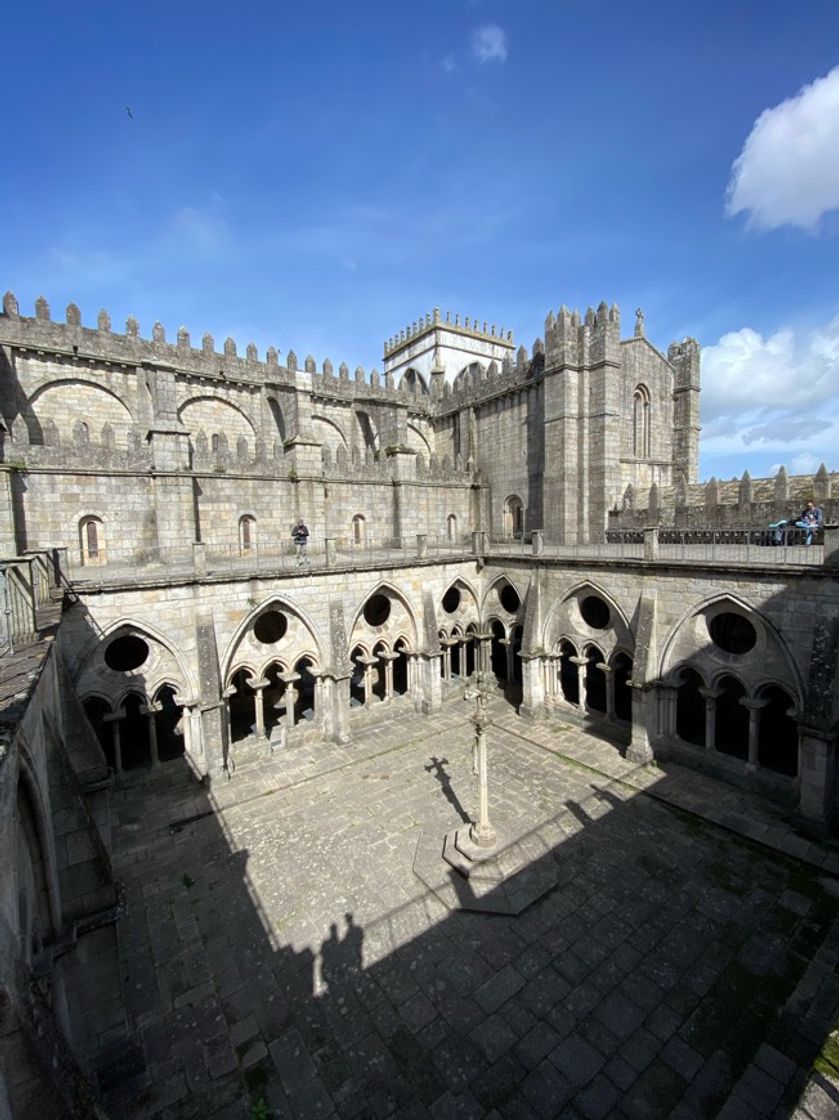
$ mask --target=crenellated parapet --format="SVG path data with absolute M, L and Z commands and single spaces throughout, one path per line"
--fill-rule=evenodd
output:
M 564 304 L 556 314 L 551 311 L 545 320 L 545 360 L 547 369 L 586 366 L 609 359 L 618 361 L 617 348 L 620 342 L 620 311 L 615 303 L 610 307 L 603 301 L 596 311 L 589 306 L 583 318 L 577 310 L 570 311 Z
M 418 320 L 410 323 L 397 334 L 386 340 L 384 344 L 384 356 L 389 357 L 396 354 L 407 345 L 428 334 L 440 329 L 484 342 L 498 342 L 514 347 L 513 331 L 502 326 L 498 329 L 495 323 L 481 322 L 475 318 L 446 311 L 444 316 L 438 308 L 434 308 L 432 312 L 420 316 Z
M 727 528 L 764 527 L 772 522 L 798 515 L 810 499 L 823 508 L 826 522 L 839 520 L 839 472 L 829 472 L 822 463 L 814 475 L 790 475 L 782 465 L 774 476 L 754 478 L 746 470 L 740 479 L 720 480 L 714 477 L 702 483 L 687 483 L 683 476 L 672 486 L 642 488 L 627 486 L 619 506 L 609 514 L 609 528 L 641 528 L 654 525 L 696 528 Z
M 294 351 L 289 349 L 284 365 L 280 360 L 280 351 L 271 345 L 261 356 L 254 343 L 248 343 L 242 355 L 235 340 L 228 337 L 219 348 L 210 332 L 203 334 L 200 347 L 193 346 L 189 332 L 181 325 L 173 342 L 168 341 L 165 327 L 158 321 L 153 325 L 150 338 L 141 336 L 138 320 L 129 315 L 123 334 L 113 331 L 111 316 L 104 309 L 99 312 L 95 327 L 85 327 L 77 304 L 68 305 L 63 322 L 53 320 L 48 302 L 42 296 L 36 301 L 34 317 L 21 316 L 17 298 L 9 291 L 3 298 L 0 320 L 0 345 L 54 355 L 77 363 L 106 364 L 115 366 L 168 368 L 179 374 L 214 381 L 290 385 L 299 384 L 299 374 L 309 375 L 313 381 L 329 382 L 332 375 L 331 361 L 324 362 L 322 378 L 317 379 L 315 358 L 309 357 L 300 364 Z M 341 395 L 350 399 L 360 396 L 400 399 L 400 388 L 393 381 L 374 372 L 369 381 L 359 366 L 351 381 L 346 366 L 342 366 L 339 378 L 342 388 Z

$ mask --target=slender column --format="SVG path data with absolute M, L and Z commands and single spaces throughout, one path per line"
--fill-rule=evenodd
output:
M 255 703 L 255 718 L 256 734 L 257 738 L 261 739 L 266 737 L 265 715 L 264 708 L 264 689 L 271 683 L 266 679 L 262 678 L 250 683 L 250 687 L 254 693 Z
M 385 700 L 388 701 L 393 698 L 393 662 L 400 655 L 391 653 L 392 654 L 381 654 L 380 659 L 384 662 L 385 670 Z
M 114 773 L 119 774 L 123 772 L 121 749 L 121 742 L 120 723 L 125 717 L 125 713 L 124 709 L 120 709 L 103 717 L 103 723 L 111 723 L 113 731 L 113 739 Z
M 568 659 L 572 664 L 576 665 L 578 674 L 578 706 L 581 711 L 586 711 L 587 705 L 586 673 L 587 659 L 582 657 L 573 656 Z
M 451 656 L 450 651 L 452 642 L 450 640 L 442 641 L 443 651 L 443 658 L 444 670 L 443 679 L 447 682 L 451 682 Z
M 233 738 L 232 737 L 232 716 L 230 708 L 230 700 L 232 696 L 236 694 L 236 689 L 232 684 L 226 689 L 222 693 L 224 720 L 225 718 L 227 733 L 227 742 L 232 749 Z
M 300 674 L 293 672 L 285 674 L 281 674 L 280 678 L 286 685 L 284 696 L 286 707 L 286 718 L 285 722 L 286 726 L 289 730 L 293 729 L 295 725 L 295 714 L 294 710 L 297 697 L 297 690 L 294 683 L 300 680 Z
M 606 663 L 598 663 L 596 667 L 604 673 L 605 679 L 606 705 L 606 716 L 608 720 L 615 721 L 615 682 L 614 669 Z
M 184 753 L 188 758 L 192 757 L 193 752 L 192 748 L 193 744 L 192 727 L 192 707 L 185 704 L 181 706 L 181 725 L 184 743 Z
M 469 834 L 472 841 L 480 848 L 493 848 L 497 841 L 497 835 L 489 820 L 488 795 L 488 769 L 485 730 L 490 722 L 486 711 L 487 697 L 484 678 L 479 676 L 477 690 L 464 693 L 464 699 L 477 699 L 477 709 L 473 721 L 476 732 L 475 749 L 474 753 L 479 783 L 479 810 L 477 822 L 472 824 Z
M 148 725 L 148 737 L 150 750 L 151 762 L 152 767 L 156 767 L 160 765 L 158 750 L 158 746 L 155 714 L 161 710 L 161 704 L 150 703 L 149 705 L 140 707 L 140 713 L 147 715 Z
M 372 666 L 376 663 L 374 659 L 362 658 L 357 659 L 357 663 L 363 666 L 364 675 L 363 679 L 364 697 L 364 707 L 367 708 L 371 707 L 373 697 L 371 675 L 372 677 Z
M 705 712 L 705 749 L 710 750 L 715 750 L 715 728 L 716 700 L 719 695 L 719 691 L 715 689 L 700 688 L 699 692 L 705 700 L 706 709 Z
M 507 678 L 508 682 L 512 682 L 514 678 L 514 668 L 513 645 L 509 639 L 505 640 L 506 650 Z
M 748 710 L 749 714 L 748 755 L 747 765 L 750 770 L 758 769 L 758 746 L 760 722 L 760 713 L 769 701 L 748 699 L 744 697 L 739 700 L 740 704 Z
M 312 673 L 315 678 L 314 693 L 314 715 L 315 721 L 322 721 L 323 713 L 323 703 L 322 698 L 323 690 L 322 677 L 320 671 Z

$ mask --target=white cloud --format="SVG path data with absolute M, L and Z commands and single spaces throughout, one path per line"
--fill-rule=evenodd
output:
M 836 462 L 836 437 L 839 430 L 839 314 L 822 326 L 803 332 L 785 326 L 767 337 L 748 327 L 724 335 L 716 344 L 702 351 L 702 455 L 718 456 L 742 453 L 748 463 L 748 455 L 762 452 L 775 454 L 790 468 L 807 474 L 822 461 Z
M 472 35 L 472 52 L 477 61 L 482 64 L 496 62 L 501 63 L 505 62 L 508 56 L 507 36 L 503 29 L 493 23 L 479 28 Z
M 824 214 L 839 208 L 839 66 L 807 86 L 794 96 L 761 113 L 733 166 L 727 192 L 726 213 L 730 216 L 746 211 L 750 225 L 760 229 L 770 229 L 785 225 L 814 229 Z

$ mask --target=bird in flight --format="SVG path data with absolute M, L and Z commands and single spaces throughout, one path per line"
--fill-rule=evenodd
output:
M 125 106 L 125 110 L 127 114 L 132 120 L 134 119 L 134 115 L 130 108 L 131 107 Z

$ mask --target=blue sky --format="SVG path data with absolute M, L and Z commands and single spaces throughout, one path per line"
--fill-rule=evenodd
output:
M 172 338 L 182 322 L 197 340 L 204 331 L 316 357 L 380 368 L 383 339 L 434 306 L 505 324 L 529 347 L 551 309 L 618 301 L 630 334 L 635 306 L 644 307 L 648 337 L 661 348 L 689 333 L 704 345 L 703 476 L 761 475 L 782 462 L 797 470 L 839 466 L 839 8 L 834 1 L 665 3 L 455 0 L 407 5 L 379 2 L 193 4 L 152 0 L 142 5 L 31 3 L 4 13 L 5 157 L 0 192 L 3 216 L 1 287 L 14 289 L 26 314 L 42 292 L 58 317 L 73 299 L 89 324 L 104 305 L 117 326 L 134 313 L 145 335 L 159 318 Z

